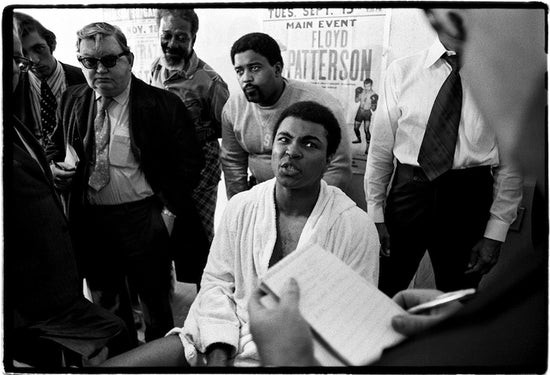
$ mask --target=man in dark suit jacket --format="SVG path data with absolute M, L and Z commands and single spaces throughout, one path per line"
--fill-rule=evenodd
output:
M 52 368 L 62 366 L 62 354 L 65 358 L 65 365 L 82 365 L 85 360 L 96 358 L 107 345 L 111 355 L 128 349 L 128 341 L 124 323 L 114 315 L 90 302 L 84 298 L 66 218 L 63 212 L 61 202 L 55 190 L 51 173 L 41 146 L 24 124 L 10 111 L 5 111 L 4 132 L 5 202 L 5 290 L 5 368 L 13 367 L 13 360 L 37 367 Z M 19 39 L 14 34 L 13 89 L 17 85 L 20 71 L 26 71 L 32 63 L 22 56 Z
M 137 340 L 127 288 L 128 284 L 138 293 L 144 312 L 146 342 L 164 335 L 174 326 L 169 298 L 171 281 L 171 263 L 168 242 L 172 228 L 191 239 L 200 229 L 200 221 L 191 197 L 191 192 L 198 182 L 203 159 L 190 116 L 181 100 L 175 95 L 148 85 L 132 75 L 133 55 L 130 51 L 123 33 L 118 28 L 106 23 L 92 23 L 78 32 L 78 53 L 88 85 L 79 85 L 68 88 L 60 103 L 59 122 L 47 151 L 49 159 L 58 163 L 64 160 L 67 145 L 72 146 L 80 160 L 75 170 L 64 170 L 52 164 L 56 187 L 69 191 L 68 214 L 74 234 L 81 267 L 87 280 L 95 302 L 119 315 L 127 324 L 136 345 Z
M 68 86 L 85 83 L 85 78 L 79 68 L 59 62 L 53 55 L 56 47 L 56 37 L 54 33 L 46 28 L 37 20 L 27 14 L 15 12 L 14 20 L 18 25 L 24 55 L 32 61 L 33 65 L 28 73 L 20 75 L 20 83 L 17 88 L 15 95 L 17 99 L 16 114 L 42 144 L 45 144 L 55 125 L 55 111 L 63 93 Z M 42 100 L 49 94 L 44 94 L 48 88 L 53 95 L 51 103 L 50 112 L 44 112 L 43 108 L 49 104 Z M 55 106 L 53 99 L 55 97 Z

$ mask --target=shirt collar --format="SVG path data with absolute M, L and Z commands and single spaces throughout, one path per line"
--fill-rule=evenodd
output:
M 447 50 L 437 37 L 434 43 L 430 47 L 427 54 L 424 68 L 428 68 L 435 64 L 439 60 L 443 54 L 448 53 L 446 54 L 452 55 L 457 54 L 453 51 Z
M 59 80 L 64 79 L 63 69 L 61 63 L 56 60 L 56 66 L 54 70 L 50 76 L 46 80 L 49 87 L 53 90 L 54 87 L 58 86 Z M 42 80 L 35 75 L 35 73 L 31 71 L 33 70 L 29 70 L 28 76 L 31 83 L 35 85 L 40 90 L 41 81 Z
M 123 105 L 128 102 L 129 98 L 131 83 L 132 79 L 130 79 L 128 84 L 127 86 L 122 93 L 112 98 L 117 104 L 122 105 Z M 100 99 L 101 95 L 98 93 L 94 91 L 96 101 Z

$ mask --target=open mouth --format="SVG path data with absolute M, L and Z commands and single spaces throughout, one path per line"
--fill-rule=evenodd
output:
M 288 175 L 295 175 L 301 173 L 301 170 L 298 168 L 293 164 L 287 161 L 285 161 L 279 165 L 280 170 L 285 174 Z

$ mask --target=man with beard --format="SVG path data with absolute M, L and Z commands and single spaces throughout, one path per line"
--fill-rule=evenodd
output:
M 193 49 L 199 25 L 199 19 L 193 9 L 158 9 L 157 14 L 157 21 L 163 55 L 154 61 L 151 71 L 150 84 L 156 87 L 163 88 L 178 95 L 185 105 L 192 117 L 199 143 L 202 149 L 205 160 L 205 165 L 201 172 L 200 184 L 194 189 L 192 197 L 201 220 L 193 238 L 178 238 L 176 230 L 171 240 L 174 248 L 174 257 L 178 281 L 199 284 L 211 242 L 214 235 L 214 217 L 216 205 L 218 183 L 220 179 L 221 171 L 219 158 L 220 150 L 218 140 L 221 136 L 221 113 L 229 95 L 226 83 L 213 69 L 198 57 Z
M 262 182 L 274 177 L 270 166 L 273 126 L 280 115 L 288 106 L 299 101 L 313 100 L 331 109 L 342 127 L 345 123 L 343 110 L 336 99 L 322 89 L 311 84 L 284 78 L 282 74 L 283 62 L 279 46 L 273 38 L 263 33 L 251 33 L 243 36 L 234 43 L 231 49 L 231 58 L 238 80 L 243 92 L 231 96 L 224 108 L 222 116 L 222 147 L 221 158 L 228 198 L 249 188 L 248 169 L 252 172 L 251 182 Z M 328 165 L 323 177 L 328 184 L 345 189 L 351 178 L 351 158 L 350 143 L 346 131 L 342 131 L 342 141 L 332 160 Z
M 19 25 L 19 31 L 24 55 L 33 62 L 33 66 L 29 72 L 20 76 L 21 81 L 14 95 L 18 98 L 17 115 L 44 147 L 55 126 L 56 118 L 56 110 L 62 94 L 68 86 L 85 83 L 85 79 L 80 69 L 76 67 L 59 62 L 53 55 L 57 44 L 55 34 L 46 28 L 34 18 L 26 14 L 16 12 L 13 17 Z

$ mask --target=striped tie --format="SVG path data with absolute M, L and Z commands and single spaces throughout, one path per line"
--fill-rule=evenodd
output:
M 102 189 L 109 181 L 109 152 L 110 130 L 110 122 L 107 109 L 114 99 L 101 96 L 100 101 L 100 105 L 94 121 L 95 137 L 95 164 L 88 181 L 89 186 L 98 191 Z
M 458 133 L 458 128 L 461 116 L 462 100 L 462 87 L 457 58 L 456 56 L 447 56 L 446 54 L 442 57 L 450 64 L 452 71 L 443 84 L 436 98 L 428 120 L 424 137 L 420 149 L 417 161 L 422 168 L 429 180 L 433 180 L 451 168 L 452 166 Z

